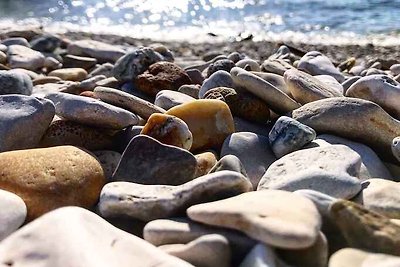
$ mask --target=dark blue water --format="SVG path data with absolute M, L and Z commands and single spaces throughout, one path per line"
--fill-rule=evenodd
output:
M 89 30 L 99 32 L 103 31 L 142 37 L 153 37 L 158 35 L 165 37 L 176 37 L 182 39 L 189 39 L 196 35 L 211 32 L 221 36 L 235 36 L 240 33 L 247 32 L 263 38 L 273 38 L 277 36 L 297 38 L 312 38 L 316 36 L 334 37 L 358 38 L 368 36 L 399 36 L 400 30 L 400 0 L 250 0 L 96 0 L 0 0 L 0 22 L 40 23 L 53 29 Z

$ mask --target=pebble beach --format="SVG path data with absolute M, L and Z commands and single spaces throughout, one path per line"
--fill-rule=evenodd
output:
M 53 33 L 42 27 L 10 27 L 0 29 L 0 267 L 126 266 L 267 267 L 379 267 L 400 266 L 400 86 L 400 46 L 381 46 L 370 43 L 341 45 L 298 42 L 254 41 L 251 35 L 238 37 L 235 41 L 200 42 L 141 39 L 118 35 L 77 32 Z

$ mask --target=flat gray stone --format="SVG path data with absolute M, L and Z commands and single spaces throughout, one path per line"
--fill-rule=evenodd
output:
M 208 90 L 218 87 L 223 87 L 234 88 L 234 83 L 231 76 L 228 72 L 221 70 L 219 70 L 212 74 L 209 78 L 205 79 L 200 89 L 199 94 L 199 98 L 202 99 Z
M 4 46 L 19 45 L 29 47 L 30 47 L 30 45 L 26 38 L 20 37 L 10 37 L 12 38 L 8 38 L 2 41 L 1 44 L 6 45 Z
M 239 158 L 234 155 L 229 154 L 224 156 L 210 169 L 209 173 L 212 173 L 225 170 L 235 171 L 242 174 L 247 177 L 247 174 L 245 169 Z
M 235 65 L 240 68 L 245 69 L 246 65 L 249 69 L 249 71 L 251 71 L 260 72 L 261 70 L 260 65 L 255 60 L 248 58 L 244 58 L 246 59 L 242 59 L 237 62 L 236 63 Z
M 298 64 L 298 69 L 303 70 L 313 75 L 329 75 L 335 78 L 338 82 L 342 83 L 345 78 L 340 72 L 333 64 L 328 57 L 317 51 L 312 51 L 305 54 L 300 60 Z
M 113 45 L 93 40 L 79 40 L 73 42 L 69 44 L 67 48 L 68 54 L 79 56 L 88 56 L 97 59 L 101 63 L 110 62 L 114 62 L 116 61 L 125 54 L 125 51 Z
M 21 68 L 31 70 L 37 70 L 43 67 L 45 59 L 41 52 L 36 51 L 24 46 L 18 45 L 12 45 L 8 47 L 7 55 L 10 68 Z
M 223 171 L 202 176 L 184 184 L 178 186 L 160 185 L 147 185 L 128 182 L 115 182 L 109 183 L 104 186 L 100 195 L 99 208 L 101 215 L 105 217 L 119 217 L 123 216 L 138 219 L 144 221 L 150 221 L 155 219 L 166 218 L 182 214 L 187 208 L 195 204 L 207 202 L 240 194 L 252 190 L 251 185 L 247 178 L 238 173 L 230 171 Z
M 356 195 L 361 189 L 360 179 L 358 179 L 361 163 L 361 159 L 359 155 L 351 149 L 345 146 L 339 145 L 334 145 L 330 146 L 314 148 L 296 151 L 285 156 L 274 162 L 265 173 L 259 183 L 257 190 L 276 189 L 291 191 L 295 191 L 301 189 L 312 189 L 329 195 L 335 197 L 348 199 Z
M 285 72 L 286 71 L 293 68 L 294 67 L 284 60 L 280 59 L 268 59 L 264 61 L 261 66 L 262 71 L 266 71 L 265 72 L 277 74 L 283 76 Z
M 291 93 L 289 89 L 288 89 L 283 76 L 274 73 L 256 72 L 251 72 L 254 74 L 268 82 L 274 86 L 279 89 L 286 94 L 291 97 Z
M 10 192 L 0 189 L 0 241 L 2 240 L 15 231 L 23 224 L 26 218 L 27 213 L 27 209 L 25 204 L 23 200 L 18 196 Z
M 32 94 L 33 86 L 32 82 L 29 76 L 26 74 L 22 72 L 12 71 L 0 71 L 0 95 L 11 94 L 15 94 L 30 95 Z
M 179 92 L 170 90 L 161 90 L 161 91 L 157 93 L 154 104 L 163 109 L 167 110 L 175 106 L 192 101 L 196 100 L 195 98 Z
M 46 131 L 52 120 L 55 114 L 55 108 L 51 101 L 44 99 L 37 98 L 29 96 L 17 95 L 4 95 L 0 97 L 0 152 L 12 150 L 31 148 L 37 146 L 40 140 Z
M 128 111 L 118 107 L 105 103 L 93 98 L 74 95 L 60 92 L 61 93 L 51 93 L 46 95 L 46 98 L 52 101 L 56 108 L 56 114 L 64 119 L 74 121 L 83 124 L 105 128 L 118 129 L 122 129 L 132 125 L 138 124 L 139 120 L 136 115 Z

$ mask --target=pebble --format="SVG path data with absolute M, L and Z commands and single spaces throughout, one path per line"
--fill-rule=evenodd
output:
M 275 267 L 280 266 L 278 260 L 279 262 L 279 260 L 276 255 L 274 249 L 270 246 L 263 243 L 259 243 L 252 248 L 252 249 L 246 256 L 239 266 L 240 267 Z
M 265 172 L 274 161 L 276 161 L 276 157 L 270 147 L 269 141 L 268 137 L 250 132 L 238 132 L 232 134 L 226 138 L 221 149 L 221 157 L 228 155 L 234 155 L 241 161 L 254 188 L 256 188 L 261 178 Z
M 191 153 L 184 149 L 169 145 L 163 144 L 155 139 L 146 135 L 141 134 L 133 138 L 128 145 L 123 153 L 117 168 L 113 176 L 113 181 L 126 181 L 143 184 L 154 185 L 160 184 L 167 185 L 179 185 L 192 180 L 196 170 L 196 159 Z
M 8 47 L 7 55 L 9 66 L 14 69 L 15 68 L 22 68 L 35 71 L 43 67 L 44 65 L 45 57 L 41 53 L 24 46 L 18 45 L 12 45 Z
M 194 267 L 191 264 L 169 255 L 140 238 L 120 230 L 116 228 L 92 212 L 78 207 L 64 207 L 48 213 L 14 233 L 0 244 L 0 264 L 4 266 L 14 265 L 23 267 L 39 265 L 56 267 L 69 266 L 100 266 L 118 267 L 137 266 L 150 267 L 154 266 L 177 267 Z M 93 258 L 94 250 L 98 254 Z
M 394 119 L 379 106 L 372 102 L 366 100 L 344 97 L 324 99 L 309 103 L 297 109 L 292 112 L 292 118 L 312 128 L 317 132 L 323 132 L 328 133 L 353 140 L 357 140 L 379 152 L 387 156 L 390 150 L 393 138 L 400 135 L 400 122 Z
M 298 70 L 292 69 L 285 72 L 284 77 L 286 83 L 291 93 L 295 100 L 302 104 L 304 104 L 318 100 L 326 98 L 343 96 L 344 95 L 340 92 L 331 87 L 331 86 L 308 74 Z
M 344 90 L 342 84 L 338 82 L 335 78 L 329 75 L 318 75 L 313 77 L 317 78 L 317 79 L 336 91 L 342 96 L 344 95 Z
M 316 138 L 316 132 L 311 128 L 291 118 L 285 116 L 281 116 L 276 122 L 273 127 L 269 135 L 269 141 L 272 149 L 276 157 L 280 158 L 285 155 L 300 149 L 307 144 Z
M 400 64 L 393 64 L 390 68 L 391 74 L 394 76 L 396 76 L 400 74 Z
M 49 211 L 62 206 L 76 205 L 88 208 L 92 206 L 97 202 L 100 192 L 105 180 L 102 168 L 100 164 L 94 156 L 83 150 L 72 146 L 58 146 L 58 147 L 35 149 L 21 150 L 0 153 L 0 168 L 2 171 L 2 178 L 0 182 L 0 188 L 14 193 L 21 197 L 26 204 L 28 211 L 28 220 L 32 220 Z
M 4 52 L 0 51 L 0 64 L 6 64 L 7 62 L 7 56 Z
M 286 84 L 283 76 L 276 74 L 272 73 L 258 72 L 251 72 L 274 86 L 292 98 L 291 93 Z
M 61 69 L 63 65 L 58 60 L 53 57 L 46 57 L 44 61 L 43 66 L 46 70 L 46 72 L 52 72 L 54 70 Z M 53 76 L 55 76 L 54 74 Z
M 15 94 L 30 95 L 32 94 L 33 86 L 32 82 L 29 76 L 26 74 L 22 72 L 16 71 L 10 71 L 0 70 L 0 95 Z
M 205 235 L 194 240 L 186 244 L 169 244 L 158 247 L 165 252 L 171 255 L 179 258 L 197 267 L 213 267 L 217 266 L 222 267 L 229 267 L 231 259 L 231 253 L 228 240 L 223 236 L 216 234 L 212 234 L 208 235 Z
M 56 36 L 48 34 L 47 34 L 40 36 L 33 39 L 30 43 L 31 48 L 37 51 L 48 53 L 52 53 L 60 46 L 61 42 L 61 40 Z
M 50 124 L 55 114 L 55 110 L 54 106 L 50 101 L 29 96 L 17 95 L 4 95 L 0 97 L 0 152 L 19 149 L 32 148 L 38 145 L 40 140 Z
M 86 79 L 88 74 L 87 73 L 85 69 L 79 68 L 62 68 L 64 69 L 59 69 L 51 71 L 48 75 L 51 76 L 53 76 L 61 78 L 62 80 L 75 81 L 82 81 Z
M 193 70 L 186 70 L 186 74 L 190 77 L 191 80 L 194 85 L 199 85 L 199 86 L 203 83 L 205 79 L 201 72 L 200 71 L 196 69 L 191 69 Z M 196 97 L 198 97 L 198 94 L 196 94 Z
M 269 133 L 272 128 L 273 125 L 269 124 L 261 124 L 248 121 L 239 117 L 234 117 L 235 132 L 251 132 L 255 133 L 259 135 L 268 136 Z
M 194 98 L 194 99 L 198 99 L 199 97 L 200 86 L 197 84 L 194 84 L 190 85 L 185 85 L 181 86 L 178 90 L 178 92 L 182 93 Z
M 157 113 L 163 113 L 167 112 L 163 109 L 145 100 L 125 92 L 116 89 L 105 87 L 98 86 L 94 90 L 94 95 L 98 98 L 105 102 L 125 109 L 135 114 L 136 114 L 145 119 L 148 119 L 152 114 Z
M 1 241 L 14 232 L 23 224 L 26 218 L 27 213 L 27 209 L 25 204 L 23 200 L 18 196 L 10 192 L 0 189 L 0 223 L 1 221 L 0 228 L 0 241 Z
M 148 119 L 141 132 L 141 134 L 145 135 L 150 136 L 164 144 L 170 145 L 182 148 L 188 150 L 191 148 L 193 141 L 192 133 L 190 131 L 186 123 L 182 120 L 174 116 L 164 114 L 154 113 Z
M 231 71 L 231 75 L 235 85 L 242 87 L 251 93 L 257 96 L 264 101 L 275 112 L 279 114 L 284 114 L 293 110 L 301 106 L 300 105 L 283 92 L 268 82 L 253 74 L 252 73 L 237 67 L 234 67 Z
M 345 80 L 342 84 L 343 90 L 343 94 L 346 95 L 347 91 L 350 87 L 352 85 L 362 77 L 360 76 L 353 76 Z
M 97 59 L 90 57 L 85 57 L 73 55 L 66 55 L 63 59 L 63 66 L 66 68 L 84 68 L 82 69 L 88 70 L 96 66 L 97 62 Z
M 138 117 L 134 114 L 121 108 L 108 104 L 92 98 L 91 98 L 64 93 L 51 93 L 46 95 L 46 98 L 52 101 L 56 108 L 56 114 L 62 118 L 86 125 L 114 129 L 121 129 L 131 125 L 136 125 L 139 121 Z
M 140 48 L 130 52 L 126 54 L 120 58 L 118 60 L 115 64 L 113 70 L 113 75 L 118 81 L 123 82 L 131 81 L 141 74 L 145 72 L 149 67 L 151 65 L 163 59 L 161 55 L 150 48 Z
M 190 151 L 203 150 L 214 148 L 219 149 L 228 135 L 234 132 L 234 127 L 233 118 L 229 108 L 223 101 L 210 99 L 197 100 L 179 105 L 168 110 L 166 114 L 175 116 L 181 119 L 188 125 L 189 129 L 193 136 L 193 143 Z
M 100 163 L 103 169 L 106 180 L 108 182 L 112 180 L 112 176 L 121 158 L 121 154 L 115 151 L 109 150 L 97 150 L 92 153 L 96 156 Z
M 109 183 L 104 186 L 100 195 L 99 210 L 102 216 L 107 217 L 119 217 L 123 216 L 138 219 L 144 221 L 148 221 L 180 215 L 189 207 L 195 204 L 212 201 L 240 194 L 251 190 L 251 185 L 247 178 L 238 173 L 230 171 L 223 171 L 206 175 L 177 186 L 156 184 L 152 185 L 139 184 L 130 182 L 115 182 Z
M 210 172 L 211 169 L 216 165 L 217 161 L 217 159 L 214 153 L 210 152 L 205 152 L 195 155 L 196 160 L 197 162 L 196 167 L 196 171 L 194 177 L 199 177 L 205 175 Z
M 7 38 L 0 43 L 8 47 L 12 45 L 19 45 L 24 46 L 29 48 L 30 46 L 29 42 L 25 38 L 21 37 L 14 37 L 10 38 Z
M 392 142 L 391 150 L 394 157 L 400 162 L 400 137 L 395 137 Z
M 377 267 L 375 266 L 384 267 L 391 267 L 400 266 L 400 257 L 395 256 L 381 253 L 373 253 L 366 251 L 353 248 L 345 248 L 338 251 L 332 255 L 329 261 L 329 267 L 346 267 L 350 266 L 355 267 Z
M 88 77 L 90 77 L 98 75 L 103 75 L 109 78 L 111 77 L 115 79 L 117 78 L 113 77 L 113 71 L 114 65 L 110 63 L 105 63 L 100 65 L 95 65 L 98 66 L 94 68 L 88 75 Z
M 310 189 L 324 193 L 334 197 L 349 199 L 361 191 L 361 185 L 358 178 L 361 164 L 361 159 L 359 155 L 351 149 L 342 145 L 331 145 L 333 146 L 320 147 L 297 151 L 289 154 L 272 163 L 263 176 L 260 181 L 257 190 L 276 189 L 291 191 L 295 191 L 301 189 Z M 345 157 L 346 161 L 342 161 Z
M 254 239 L 276 247 L 292 249 L 299 249 L 308 247 L 315 243 L 317 239 L 321 222 L 317 209 L 311 201 L 299 195 L 284 191 L 276 190 L 267 190 L 244 193 L 234 197 L 217 201 L 191 206 L 187 211 L 189 218 L 201 223 L 238 230 L 244 233 Z
M 173 107 L 196 100 L 196 99 L 190 96 L 180 92 L 169 90 L 161 90 L 156 94 L 154 104 L 161 108 L 165 110 L 168 110 Z
M 243 59 L 242 59 L 235 63 L 237 64 L 234 64 L 238 67 L 243 68 L 241 69 L 246 69 L 246 65 L 249 69 L 249 71 L 251 71 L 260 72 L 261 70 L 260 66 L 257 62 L 257 61 L 247 58 Z
M 228 72 L 235 66 L 235 64 L 232 60 L 226 59 L 221 59 L 210 64 L 207 69 L 207 77 L 209 77 L 214 73 L 220 70 L 222 70 Z
M 215 163 L 211 169 L 210 168 L 209 173 L 212 173 L 225 170 L 234 171 L 240 173 L 245 176 L 248 177 L 247 173 L 242 163 L 238 157 L 234 155 L 229 154 L 224 156 L 219 160 L 219 161 Z
M 106 43 L 93 40 L 79 40 L 70 43 L 67 48 L 68 54 L 79 56 L 85 56 L 95 58 L 97 59 L 99 63 L 111 62 L 115 62 L 126 53 L 126 52 L 119 48 L 114 45 L 106 44 Z
M 374 102 L 378 104 L 390 114 L 392 114 L 395 118 L 400 119 L 400 108 L 398 104 L 400 97 L 400 84 L 388 76 L 384 75 L 368 75 L 370 76 L 363 77 L 358 80 L 353 84 L 349 88 L 346 93 L 346 96 L 350 97 L 354 97 L 364 99 Z
M 305 71 L 313 75 L 329 75 L 333 77 L 341 84 L 345 79 L 338 69 L 335 68 L 335 67 L 328 57 L 317 51 L 312 51 L 305 54 L 300 60 L 298 65 L 298 69 Z
M 272 73 L 277 74 L 283 76 L 286 71 L 293 68 L 293 66 L 288 63 L 284 60 L 280 59 L 268 59 L 264 61 L 261 66 L 261 70 L 268 73 Z
M 223 70 L 219 70 L 212 74 L 211 76 L 204 80 L 204 81 L 200 88 L 198 97 L 203 99 L 205 95 L 208 90 L 218 87 L 223 87 L 234 88 L 234 83 L 230 74 L 227 72 Z

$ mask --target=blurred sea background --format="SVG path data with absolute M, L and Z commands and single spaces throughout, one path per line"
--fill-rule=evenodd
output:
M 400 0 L 211 0 L 0 0 L 0 25 L 42 25 L 49 31 L 55 32 L 76 31 L 85 31 L 95 33 L 103 33 L 159 40 L 173 40 L 195 42 L 213 39 L 230 40 L 252 35 L 254 40 L 284 41 L 343 44 L 354 43 L 372 43 L 376 45 L 400 45 Z

